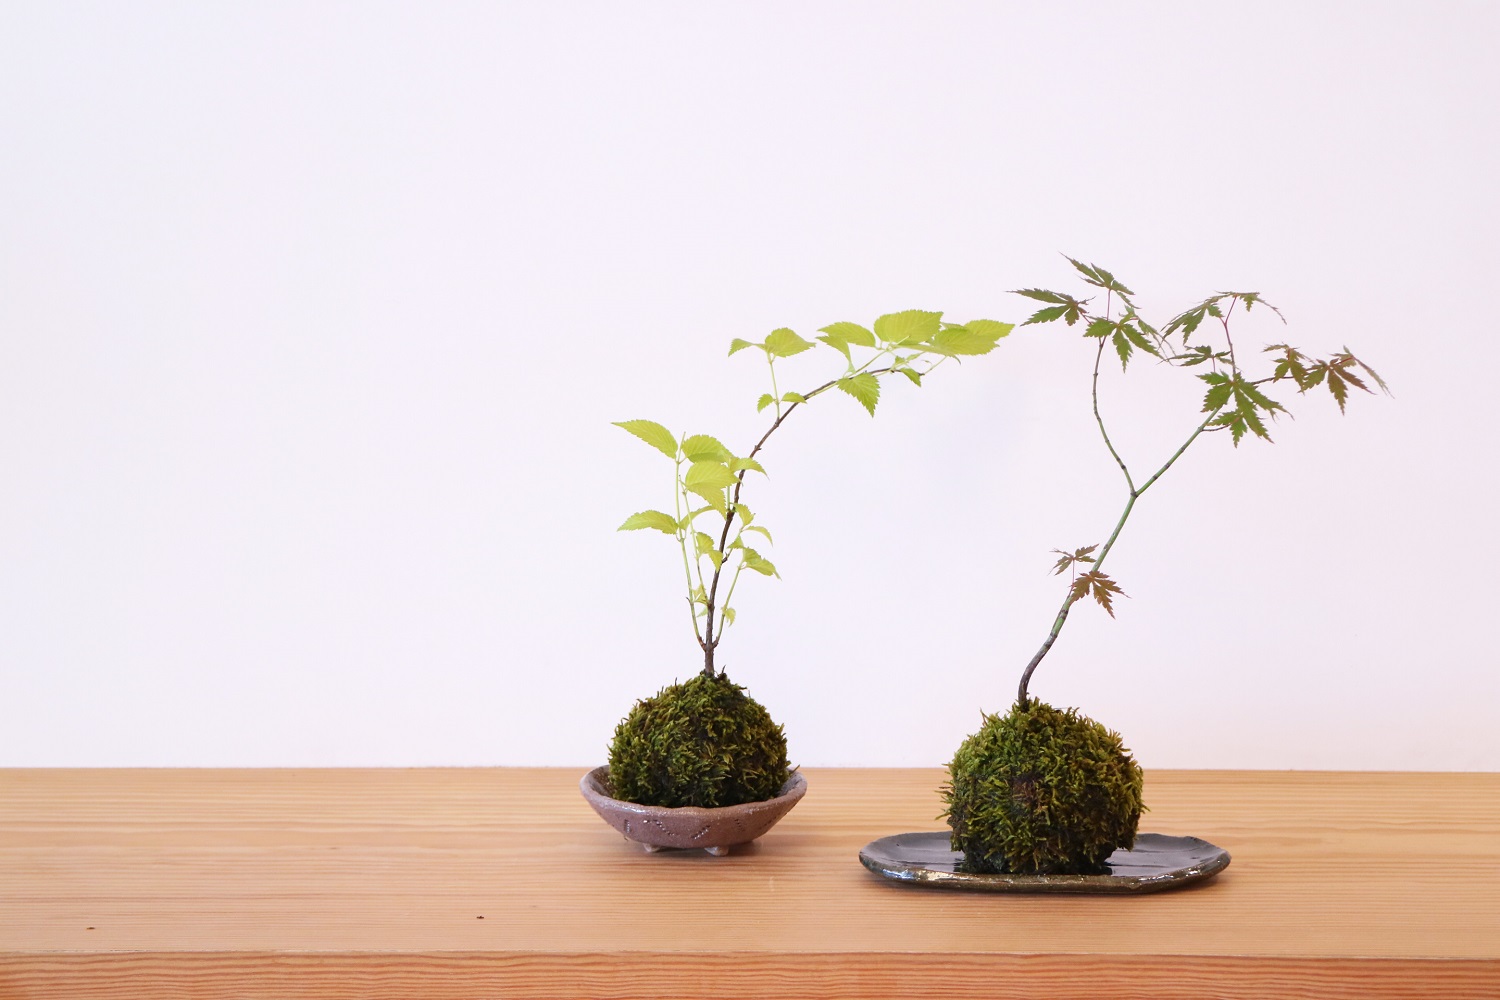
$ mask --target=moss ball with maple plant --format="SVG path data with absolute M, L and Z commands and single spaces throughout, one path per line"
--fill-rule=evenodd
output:
M 1143 771 L 1124 748 L 1118 734 L 1080 714 L 1032 700 L 1003 715 L 987 715 L 981 728 L 962 743 L 949 767 L 949 783 L 943 790 L 954 850 L 963 851 L 968 871 L 1024 874 L 1101 873 L 1114 849 L 1132 847 L 1142 809 Z
M 1282 315 L 1256 292 L 1218 292 L 1181 311 L 1158 328 L 1136 311 L 1135 292 L 1102 267 L 1066 258 L 1092 292 L 1085 298 L 1041 288 L 1020 289 L 1016 293 L 1043 305 L 1022 326 L 1062 322 L 1095 342 L 1089 403 L 1104 448 L 1123 479 L 1123 506 L 1104 542 L 1057 550 L 1054 574 L 1070 574 L 1063 599 L 1045 639 L 1022 672 L 1013 709 L 1004 716 L 987 715 L 983 727 L 962 744 L 951 763 L 949 784 L 944 788 L 954 850 L 964 852 L 963 864 L 972 871 L 1048 874 L 1098 873 L 1116 847 L 1131 847 L 1141 807 L 1141 772 L 1112 731 L 1071 710 L 1061 711 L 1030 698 L 1029 685 L 1038 666 L 1051 651 L 1076 604 L 1091 599 L 1113 618 L 1115 598 L 1128 596 L 1104 567 L 1136 506 L 1196 442 L 1219 436 L 1237 448 L 1243 441 L 1271 441 L 1269 425 L 1288 410 L 1270 394 L 1286 388 L 1304 394 L 1325 387 L 1343 413 L 1352 390 L 1387 390 L 1381 376 L 1346 349 L 1319 359 L 1283 341 L 1251 352 L 1230 322 L 1235 312 Z M 1173 450 L 1164 450 L 1143 465 L 1121 453 L 1109 432 L 1101 401 L 1101 374 L 1111 353 L 1125 373 L 1133 359 L 1150 356 L 1157 365 L 1182 370 L 1201 384 L 1202 404 L 1184 420 L 1185 439 Z

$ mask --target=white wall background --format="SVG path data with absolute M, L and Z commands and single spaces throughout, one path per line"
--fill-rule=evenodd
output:
M 0 765 L 593 764 L 630 701 L 696 669 L 672 546 L 662 535 L 614 534 L 626 513 L 668 503 L 666 461 L 609 424 L 638 416 L 717 435 L 742 453 L 758 435 L 763 368 L 727 341 L 915 307 L 1016 321 L 1029 311 L 1007 288 L 1070 285 L 1062 251 L 1111 267 L 1159 319 L 1221 287 L 1259 288 L 1290 320 L 1240 326 L 1242 344 L 1287 339 L 1324 353 L 1347 344 L 1388 378 L 1396 397 L 1355 399 L 1342 419 L 1326 397 L 1297 400 L 1271 446 L 1204 441 L 1143 501 L 1110 562 L 1128 594 L 1116 621 L 1080 607 L 1032 689 L 1119 728 L 1147 767 L 1500 769 L 1500 682 L 1494 643 L 1497 452 L 1492 426 L 1497 211 L 1500 5 L 1476 3 L 533 3 L 10 3 L 0 16 Z M 749 580 L 720 660 L 784 722 L 799 764 L 939 765 L 986 710 L 1004 709 L 1060 598 L 1048 550 L 1102 541 L 1124 498 L 1087 413 L 1088 346 L 1050 326 L 1016 333 L 992 356 L 935 375 L 922 390 L 894 385 L 873 422 L 848 398 L 825 398 L 778 434 L 746 499 L 775 531 L 782 582 Z M 1196 400 L 1143 370 L 1106 389 L 1129 455 L 1142 465 L 1175 447 Z M 789 362 L 805 385 L 837 373 L 831 352 Z

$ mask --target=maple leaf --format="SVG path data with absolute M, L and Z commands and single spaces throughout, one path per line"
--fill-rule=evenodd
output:
M 1090 554 L 1098 547 L 1096 544 L 1076 549 L 1071 553 L 1058 549 L 1051 550 L 1060 556 L 1053 570 L 1054 575 L 1060 575 L 1063 571 L 1076 563 L 1091 563 L 1095 561 Z
M 1073 582 L 1070 592 L 1071 600 L 1076 601 L 1091 594 L 1113 619 L 1112 595 L 1126 596 L 1115 581 L 1098 569 L 1082 574 Z

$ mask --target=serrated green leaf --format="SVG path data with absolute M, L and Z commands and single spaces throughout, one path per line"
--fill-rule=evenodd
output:
M 824 327 L 819 331 L 850 344 L 854 344 L 866 347 L 874 347 L 876 343 L 874 334 L 869 330 L 858 324 L 847 322 L 837 322 Z
M 716 439 L 708 435 L 692 435 L 684 440 L 680 448 L 685 459 L 691 462 L 709 461 L 726 462 L 732 457 L 732 453 Z
M 873 417 L 880 394 L 879 384 L 875 376 L 869 373 L 862 373 L 839 379 L 836 384 L 840 390 L 850 395 L 863 405 Z
M 1117 326 L 1111 338 L 1122 365 L 1122 371 L 1126 368 L 1133 349 L 1131 343 Z
M 1115 323 L 1107 318 L 1096 318 L 1089 323 L 1085 329 L 1084 336 L 1094 338 L 1103 338 L 1109 336 L 1115 329 Z
M 775 397 L 769 393 L 765 393 L 760 396 L 757 405 L 757 412 L 763 411 L 767 407 L 772 405 L 775 401 Z
M 790 357 L 811 349 L 815 346 L 812 342 L 806 340 L 788 328 L 779 328 L 767 336 L 764 346 L 771 355 L 779 357 Z
M 749 525 L 754 519 L 754 514 L 746 504 L 735 504 L 735 513 L 741 520 L 744 525 Z
M 689 528 L 695 519 L 707 511 L 715 509 L 711 505 L 697 508 L 691 510 L 680 519 L 677 523 L 677 527 L 684 529 Z
M 726 606 L 720 609 L 721 618 L 729 625 L 733 625 L 736 618 L 736 612 L 734 608 Z
M 1039 289 L 1021 289 L 1013 290 L 1013 294 L 1021 295 L 1039 301 L 1057 304 L 1064 304 L 1068 302 L 1068 298 L 1055 292 Z
M 716 550 L 716 545 L 712 537 L 706 533 L 701 531 L 696 531 L 693 536 L 694 540 L 695 554 L 699 556 L 705 555 Z
M 731 342 L 728 356 L 733 356 L 737 351 L 753 347 L 763 347 L 763 345 L 755 344 L 740 338 L 734 338 Z
M 783 394 L 782 401 L 787 403 L 798 404 L 807 403 L 806 397 L 799 393 L 793 392 L 788 392 Z
M 913 369 L 905 366 L 894 369 L 905 376 L 912 382 L 919 387 L 921 386 L 921 374 Z
M 736 477 L 729 469 L 725 463 L 708 460 L 695 462 L 690 466 L 684 477 L 684 486 L 690 489 L 696 486 L 702 486 L 720 489 L 731 486 L 736 482 Z
M 685 485 L 683 489 L 700 497 L 708 503 L 712 509 L 723 515 L 728 515 L 728 502 L 724 488 L 703 484 Z
M 649 528 L 658 530 L 670 535 L 675 535 L 678 528 L 677 520 L 670 515 L 656 510 L 647 510 L 630 515 L 617 530 L 624 531 L 645 529 Z
M 883 342 L 894 345 L 927 341 L 937 333 L 940 327 L 942 313 L 922 310 L 907 310 L 880 316 L 874 323 L 874 334 Z
M 774 565 L 770 561 L 765 559 L 755 550 L 746 545 L 742 550 L 742 557 L 745 567 L 759 573 L 769 576 L 775 575 L 779 576 Z
M 678 452 L 677 438 L 664 425 L 648 420 L 626 420 L 612 424 L 624 429 L 662 452 L 670 458 L 676 460 Z
M 756 525 L 747 525 L 741 530 L 746 531 L 752 531 L 760 533 L 766 538 L 769 543 L 774 544 L 771 534 L 767 529 L 762 526 Z
M 1008 336 L 1014 328 L 1014 324 L 984 319 L 969 320 L 964 326 L 971 331 L 978 335 L 986 338 L 993 342 Z
M 852 359 L 847 342 L 831 335 L 823 335 L 816 338 L 819 341 L 828 345 L 838 351 L 845 357 L 848 362 L 852 364 Z
M 1130 323 L 1121 321 L 1120 328 L 1134 346 L 1154 356 L 1160 356 L 1157 347 L 1147 339 L 1140 329 Z
M 1233 391 L 1227 375 L 1215 372 L 1197 376 L 1210 386 L 1205 395 L 1202 411 L 1210 413 L 1222 408 L 1229 400 Z
M 1090 267 L 1071 257 L 1066 257 L 1069 261 L 1084 277 L 1088 283 L 1103 286 L 1103 278 Z
M 956 356 L 973 356 L 986 354 L 993 350 L 996 344 L 995 340 L 977 333 L 963 326 L 954 326 L 939 330 L 932 338 L 933 350 L 937 353 Z
M 763 475 L 768 475 L 758 461 L 750 458 L 732 458 L 728 466 L 731 471 L 737 473 L 748 470 L 759 472 Z
M 1033 325 L 1055 321 L 1064 317 L 1069 311 L 1070 306 L 1060 305 L 1048 307 L 1038 310 L 1027 319 L 1023 325 Z

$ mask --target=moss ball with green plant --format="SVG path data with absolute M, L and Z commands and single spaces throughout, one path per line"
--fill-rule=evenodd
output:
M 674 807 L 721 807 L 769 799 L 777 796 L 791 775 L 784 732 L 763 706 L 745 693 L 745 689 L 721 674 L 699 674 L 638 702 L 616 728 L 609 755 L 610 784 L 615 798 L 647 805 Z
M 987 715 L 981 729 L 963 742 L 949 767 L 949 784 L 942 789 L 952 830 L 951 847 L 965 854 L 964 868 L 976 872 L 1031 874 L 1101 874 L 1112 851 L 1132 846 L 1142 808 L 1142 771 L 1124 747 L 1118 734 L 1071 709 L 1060 710 L 1033 699 L 1003 715 Z

